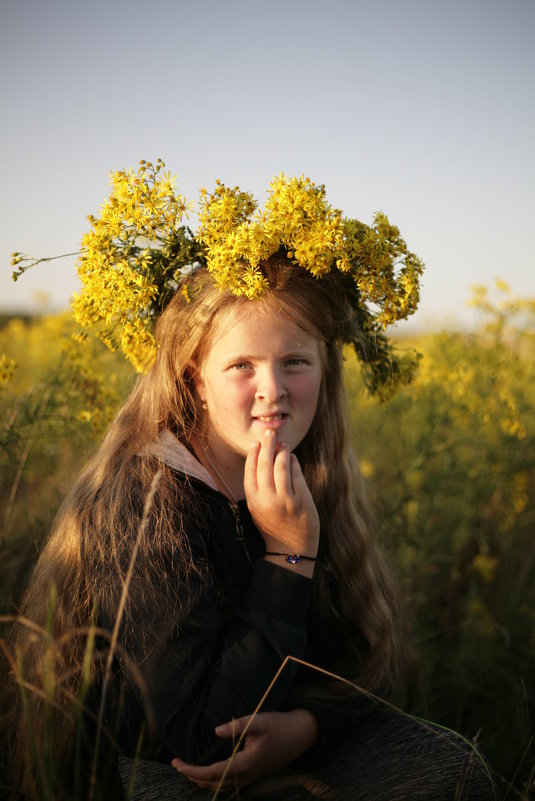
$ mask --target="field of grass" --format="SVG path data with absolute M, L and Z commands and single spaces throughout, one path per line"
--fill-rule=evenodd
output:
M 423 355 L 418 378 L 384 405 L 368 397 L 352 354 L 347 354 L 347 387 L 351 401 L 351 435 L 381 521 L 381 536 L 395 566 L 414 617 L 414 629 L 421 655 L 419 691 L 412 711 L 476 739 L 496 772 L 506 797 L 527 799 L 534 783 L 535 733 L 535 303 L 511 298 L 504 290 L 498 303 L 481 291 L 476 299 L 482 316 L 477 331 L 430 334 L 398 345 L 416 347 Z M 121 358 L 93 340 L 82 342 L 68 314 L 30 320 L 4 319 L 0 331 L 0 614 L 11 615 L 17 608 L 23 583 L 38 554 L 60 502 L 78 469 L 91 453 L 134 378 Z

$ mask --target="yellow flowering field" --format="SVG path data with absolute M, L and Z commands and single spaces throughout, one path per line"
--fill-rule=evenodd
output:
M 351 436 L 378 513 L 382 536 L 401 582 L 414 619 L 414 633 L 422 655 L 412 711 L 476 738 L 513 797 L 528 798 L 535 759 L 535 301 L 513 298 L 501 283 L 497 299 L 483 287 L 476 290 L 472 301 L 480 311 L 480 325 L 473 333 L 445 332 L 398 341 L 423 353 L 417 377 L 385 404 L 369 396 L 353 353 L 347 352 L 347 384 L 351 405 Z M 118 352 L 110 352 L 101 341 L 81 331 L 70 314 L 0 321 L 0 614 L 16 610 L 23 582 L 38 553 L 60 502 L 76 472 L 99 440 L 134 379 L 134 371 Z
M 382 533 L 404 587 L 415 621 L 414 627 L 421 654 L 421 686 L 416 704 L 417 712 L 478 739 L 497 772 L 513 784 L 523 798 L 534 778 L 535 741 L 535 301 L 510 297 L 507 286 L 499 282 L 497 302 L 483 286 L 475 289 L 472 302 L 480 311 L 481 324 L 475 334 L 445 332 L 421 338 L 413 343 L 423 354 L 418 377 L 412 385 L 401 388 L 388 405 L 378 406 L 363 393 L 357 372 L 349 370 L 348 387 L 352 399 L 352 435 L 380 517 Z

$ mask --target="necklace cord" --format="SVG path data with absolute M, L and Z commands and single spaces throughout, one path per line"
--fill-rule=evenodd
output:
M 237 499 L 227 483 L 213 462 L 209 455 L 207 448 L 203 445 L 201 445 L 204 455 L 215 476 L 223 487 L 227 495 L 233 504 L 236 505 L 237 503 Z

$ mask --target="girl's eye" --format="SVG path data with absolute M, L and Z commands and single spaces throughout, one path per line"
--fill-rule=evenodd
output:
M 300 366 L 306 363 L 304 359 L 297 358 L 294 358 L 286 360 L 285 364 L 288 366 L 292 367 L 296 366 Z
M 249 363 L 245 362 L 241 362 L 233 365 L 232 364 L 232 369 L 238 370 L 242 370 L 246 369 L 250 366 Z

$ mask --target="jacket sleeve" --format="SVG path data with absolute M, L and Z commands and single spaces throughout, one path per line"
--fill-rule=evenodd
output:
M 170 752 L 191 763 L 208 764 L 231 755 L 232 744 L 216 736 L 214 730 L 218 725 L 253 712 L 287 655 L 302 657 L 306 643 L 306 616 L 315 581 L 260 559 L 254 565 L 247 590 L 230 609 L 225 609 L 213 583 L 200 577 L 189 591 L 188 613 L 170 625 L 154 603 L 142 603 L 143 593 L 133 593 L 134 606 L 121 630 L 121 644 L 141 676 L 142 692 L 126 667 L 127 679 L 139 703 L 148 711 L 158 736 Z M 295 673 L 295 666 L 289 663 L 285 667 L 262 707 L 263 711 L 280 709 Z M 114 622 L 113 609 L 102 609 L 101 624 L 111 629 Z M 196 555 L 200 564 L 205 558 L 202 547 Z M 168 575 L 163 581 L 180 580 Z M 196 560 L 194 539 L 191 553 Z
M 334 745 L 343 737 L 349 737 L 358 731 L 362 717 L 370 712 L 375 706 L 374 702 L 363 696 L 361 697 L 350 697 L 344 700 L 319 701 L 307 698 L 299 701 L 295 705 L 309 710 L 317 719 L 319 730 L 319 735 L 313 747 L 307 755 L 309 757 L 322 752 Z

